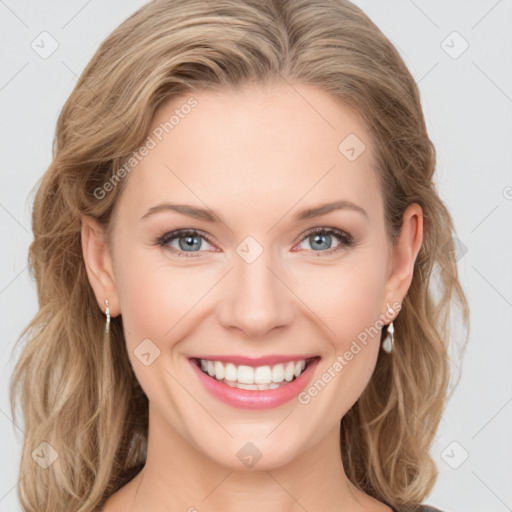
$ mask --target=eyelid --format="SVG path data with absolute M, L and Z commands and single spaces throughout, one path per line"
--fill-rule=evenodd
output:
M 309 236 L 316 233 L 322 233 L 333 234 L 337 236 L 345 238 L 349 243 L 354 241 L 354 237 L 344 230 L 338 228 L 327 226 L 322 226 L 320 227 L 315 227 L 308 230 L 301 235 L 300 241 Z
M 167 232 L 155 239 L 155 244 L 178 256 L 193 257 L 199 257 L 202 252 L 211 252 L 209 251 L 193 251 L 189 252 L 174 248 L 168 245 L 171 241 L 184 236 L 196 236 L 200 238 L 204 238 L 210 245 L 216 247 L 210 236 L 202 230 L 194 228 L 182 228 Z M 324 233 L 328 235 L 336 237 L 340 241 L 340 245 L 332 248 L 320 251 L 310 251 L 306 250 L 307 253 L 311 252 L 317 256 L 328 255 L 335 253 L 344 248 L 352 247 L 355 243 L 354 237 L 347 232 L 341 229 L 329 226 L 318 226 L 312 228 L 301 234 L 294 246 L 316 233 Z
M 207 234 L 201 230 L 193 228 L 182 228 L 167 232 L 162 235 L 157 237 L 154 244 L 159 246 L 174 254 L 178 254 L 178 256 L 184 255 L 186 257 L 195 257 L 200 256 L 200 253 L 206 251 L 191 251 L 193 252 L 182 251 L 169 246 L 168 244 L 172 241 L 181 237 L 190 235 L 197 236 L 200 238 L 204 238 L 210 245 L 215 246 L 215 244 Z
M 338 246 L 321 251 L 305 250 L 307 256 L 328 256 L 336 253 L 345 248 L 349 248 L 354 246 L 356 242 L 353 236 L 344 230 L 338 228 L 327 226 L 322 226 L 320 227 L 315 227 L 308 230 L 303 234 L 301 236 L 297 243 L 300 243 L 308 238 L 308 237 L 317 233 L 324 233 L 339 239 L 340 243 Z

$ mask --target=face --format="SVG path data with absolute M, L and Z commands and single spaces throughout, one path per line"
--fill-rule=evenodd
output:
M 117 206 L 111 245 L 103 273 L 88 271 L 100 304 L 109 297 L 112 315 L 122 314 L 128 354 L 137 377 L 150 402 L 150 420 L 163 436 L 179 438 L 195 451 L 223 465 L 240 468 L 240 453 L 252 443 L 263 456 L 258 466 L 270 468 L 286 464 L 339 429 L 340 419 L 361 395 L 380 356 L 380 328 L 394 317 L 412 276 L 412 264 L 418 248 L 418 219 L 404 230 L 406 238 L 395 249 L 386 237 L 383 199 L 373 164 L 374 156 L 369 134 L 361 121 L 343 105 L 311 85 L 250 85 L 235 93 L 207 92 L 175 98 L 158 109 L 149 133 L 156 144 L 130 174 Z M 158 129 L 193 96 L 197 102 L 167 134 Z M 337 202 L 339 208 L 319 208 Z M 387 303 L 396 311 L 387 316 Z

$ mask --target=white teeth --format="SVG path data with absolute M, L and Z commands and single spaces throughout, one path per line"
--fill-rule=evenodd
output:
M 259 385 L 270 384 L 272 381 L 272 371 L 270 366 L 263 366 L 261 367 L 257 367 L 254 372 L 254 383 Z
M 305 369 L 306 365 L 306 360 L 292 361 L 283 364 L 269 365 L 257 367 L 253 367 L 245 365 L 237 365 L 230 363 L 200 359 L 200 366 L 202 370 L 210 376 L 233 387 L 237 387 L 241 389 L 274 389 L 282 383 L 290 382 L 295 378 L 299 377 Z
M 237 373 L 237 369 L 235 365 L 231 363 L 228 363 L 225 367 L 225 379 L 228 381 L 237 381 L 237 377 L 238 377 Z
M 284 379 L 284 368 L 282 364 L 278 364 L 273 367 L 272 372 L 272 382 L 275 383 L 279 383 L 283 381 Z
M 215 375 L 216 379 L 220 380 L 224 378 L 225 376 L 225 371 L 224 367 L 221 362 L 216 361 L 214 365 Z
M 239 383 L 244 384 L 254 384 L 254 369 L 251 367 L 243 365 L 238 366 L 238 377 L 237 379 Z
M 292 381 L 294 376 L 294 374 L 295 366 L 293 362 L 288 362 L 285 368 L 284 375 L 285 380 L 290 381 Z
M 257 386 L 253 385 L 249 385 L 241 383 L 238 383 L 237 387 L 240 389 L 251 390 L 257 390 Z
M 283 384 L 272 383 L 268 384 L 249 385 L 231 381 L 226 381 L 225 379 L 221 381 L 231 387 L 235 387 L 239 389 L 254 390 L 263 390 L 274 389 L 278 387 Z

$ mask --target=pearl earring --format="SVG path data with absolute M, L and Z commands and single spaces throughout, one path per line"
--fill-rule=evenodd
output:
M 107 299 L 105 301 L 106 310 L 105 311 L 106 318 L 105 329 L 105 333 L 107 333 L 109 332 L 110 320 L 110 314 L 109 303 Z
M 385 351 L 389 354 L 392 351 L 394 343 L 394 329 L 393 322 L 389 323 L 391 324 L 388 324 L 386 337 L 384 339 L 382 343 L 382 347 L 384 351 Z
M 394 345 L 394 328 L 393 321 L 391 321 L 387 328 L 387 333 L 382 343 L 382 349 L 388 353 L 391 353 Z M 388 314 L 391 315 L 395 312 L 388 303 L 387 308 Z

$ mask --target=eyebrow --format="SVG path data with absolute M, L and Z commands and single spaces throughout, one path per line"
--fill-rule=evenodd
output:
M 213 211 L 209 209 L 205 209 L 184 204 L 163 203 L 152 207 L 141 217 L 141 221 L 153 214 L 164 211 L 174 211 L 206 222 L 217 223 L 221 222 L 220 217 Z M 303 210 L 297 213 L 293 218 L 294 221 L 301 221 L 324 215 L 336 210 L 351 210 L 359 213 L 368 218 L 368 214 L 361 206 L 346 200 L 342 200 L 324 204 Z

